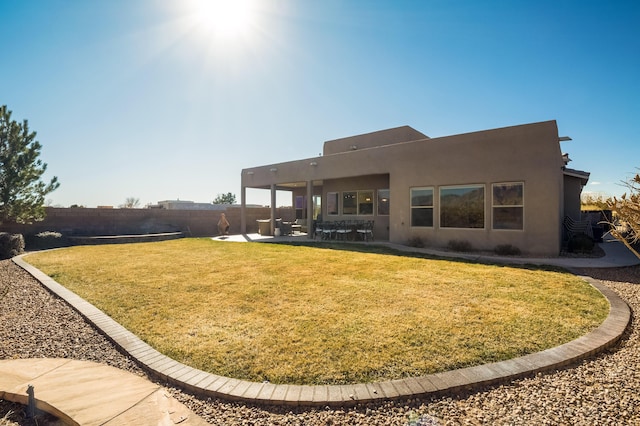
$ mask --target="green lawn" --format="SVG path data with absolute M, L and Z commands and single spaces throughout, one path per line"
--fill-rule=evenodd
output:
M 161 352 L 181 362 L 212 373 L 254 381 L 297 384 L 339 384 L 396 379 L 507 359 L 565 343 L 597 327 L 606 317 L 609 307 L 602 295 L 582 280 L 566 272 L 487 265 L 425 258 L 370 246 L 350 245 L 318 247 L 255 243 L 218 242 L 207 239 L 184 239 L 165 242 L 75 247 L 27 255 L 26 260 L 98 307 Z

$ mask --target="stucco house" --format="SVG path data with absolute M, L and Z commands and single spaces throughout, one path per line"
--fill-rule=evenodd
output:
M 541 122 L 435 138 L 431 138 L 408 126 L 399 127 L 325 142 L 322 156 L 243 169 L 241 179 L 241 231 L 246 233 L 246 188 L 263 188 L 271 191 L 272 230 L 275 213 L 276 191 L 290 190 L 298 218 L 309 223 L 320 215 L 323 221 L 361 219 L 373 221 L 375 239 L 403 244 L 419 236 L 429 247 L 445 247 L 452 240 L 469 242 L 474 249 L 492 250 L 499 245 L 509 244 L 530 255 L 556 256 L 560 253 L 565 215 L 580 220 L 580 194 L 589 177 L 589 173 L 567 168 L 568 156 L 560 151 L 560 142 L 569 138 L 559 136 L 556 121 Z

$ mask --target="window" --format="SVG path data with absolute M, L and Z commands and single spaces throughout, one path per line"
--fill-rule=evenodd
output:
M 433 188 L 411 188 L 411 227 L 433 227 Z
M 390 211 L 389 205 L 390 205 L 390 189 L 378 189 L 378 195 L 377 214 L 380 216 L 388 216 Z
M 373 197 L 374 193 L 371 189 L 366 191 L 358 191 L 358 215 L 373 215 L 373 210 L 374 202 Z
M 493 223 L 492 225 L 493 229 L 506 230 L 523 230 L 523 208 L 524 204 L 523 197 L 523 183 L 500 183 L 493 184 L 492 191 L 493 195 L 492 202 L 492 208 L 493 212 L 492 217 Z
M 350 191 L 348 192 L 343 192 L 343 200 L 342 211 L 343 215 L 357 215 L 357 191 Z
M 306 197 L 304 196 L 296 196 L 295 199 L 295 203 L 296 219 L 306 219 L 307 214 L 306 213 Z
M 338 215 L 338 192 L 328 192 L 327 195 L 327 214 L 328 216 L 333 215 Z
M 485 190 L 484 185 L 470 185 L 468 186 L 442 187 L 440 190 L 440 226 L 443 228 L 484 228 L 484 224 Z
M 321 218 L 322 214 L 321 206 L 322 201 L 322 197 L 319 195 L 313 195 L 313 214 L 312 219 L 316 220 L 320 215 Z M 337 205 L 337 196 L 336 198 L 336 207 Z

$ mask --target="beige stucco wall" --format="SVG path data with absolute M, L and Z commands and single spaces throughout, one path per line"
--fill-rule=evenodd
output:
M 581 220 L 581 201 L 580 201 L 582 190 L 582 184 L 580 179 L 572 176 L 564 176 L 564 215 L 572 217 L 575 220 Z
M 360 135 L 337 139 L 325 142 L 323 148 L 323 154 L 328 155 L 346 152 L 354 150 L 370 148 L 387 145 L 395 143 L 405 142 L 419 140 L 428 138 L 429 137 L 409 126 L 400 127 L 378 131 Z
M 543 122 L 438 138 L 427 139 L 355 150 L 290 162 L 251 168 L 242 171 L 242 187 L 265 187 L 291 182 L 323 182 L 323 202 L 327 192 L 366 189 L 377 189 L 386 185 L 385 178 L 391 193 L 391 216 L 385 219 L 375 216 L 376 226 L 388 227 L 388 241 L 404 244 L 413 236 L 421 236 L 429 246 L 444 247 L 451 240 L 466 240 L 476 249 L 490 250 L 501 244 L 512 244 L 528 254 L 545 255 L 557 255 L 560 249 L 561 225 L 564 204 L 562 162 L 556 121 Z M 485 185 L 485 229 L 444 229 L 439 226 L 439 207 L 438 192 L 441 186 L 480 184 Z M 508 182 L 524 182 L 524 230 L 491 230 L 491 184 Z M 410 223 L 410 187 L 434 187 L 434 228 L 411 228 Z M 367 182 L 371 175 L 380 177 L 381 181 Z M 384 233 L 378 230 L 377 238 L 382 239 Z M 359 147 L 363 145 L 350 138 Z
M 236 204 L 220 211 L 208 210 L 150 209 L 112 209 L 90 208 L 61 208 L 47 207 L 44 220 L 27 225 L 0 223 L 0 231 L 30 235 L 34 235 L 40 232 L 49 231 L 59 232 L 66 236 L 89 236 L 158 233 L 179 231 L 188 236 L 199 237 L 213 236 L 218 235 L 217 223 L 223 211 L 230 223 L 230 233 L 240 233 L 240 208 Z M 269 219 L 271 209 L 262 207 L 253 207 L 246 209 L 247 221 L 247 233 L 258 233 L 257 219 Z M 293 220 L 295 216 L 294 210 L 290 208 L 277 208 L 276 217 L 281 217 L 285 220 Z
M 555 121 L 539 125 L 521 126 L 504 129 L 433 139 L 422 145 L 408 144 L 394 147 L 393 158 L 402 158 L 403 162 L 395 162 L 390 166 L 391 186 L 391 240 L 399 243 L 406 242 L 412 236 L 421 236 L 429 246 L 446 246 L 450 240 L 466 240 L 475 248 L 489 250 L 500 244 L 512 244 L 527 253 L 547 255 L 558 254 L 560 247 L 560 233 L 562 173 L 562 164 Z M 442 186 L 480 184 L 485 186 L 485 229 L 452 229 L 439 227 L 439 191 Z M 491 201 L 492 183 L 524 182 L 524 230 L 491 230 Z M 410 223 L 410 187 L 434 186 L 434 228 L 411 228 Z

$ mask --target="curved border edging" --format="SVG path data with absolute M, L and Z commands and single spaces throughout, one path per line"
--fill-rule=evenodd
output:
M 156 242 L 184 238 L 184 232 L 166 232 L 164 233 L 138 234 L 114 235 L 92 236 L 72 236 L 68 237 L 69 241 L 73 243 L 73 245 L 89 245 L 112 244 L 137 243 L 140 242 Z
M 182 364 L 158 352 L 97 308 L 22 259 L 21 255 L 12 259 L 15 263 L 29 273 L 50 291 L 64 300 L 118 347 L 154 376 L 201 396 L 268 405 L 331 406 L 347 406 L 363 403 L 405 398 L 443 395 L 507 382 L 512 380 L 563 367 L 585 359 L 614 345 L 623 335 L 631 319 L 631 311 L 628 305 L 613 291 L 590 277 L 580 276 L 601 292 L 611 305 L 609 315 L 599 327 L 585 335 L 565 344 L 539 352 L 508 360 L 433 374 L 381 382 L 346 385 L 279 385 L 268 383 L 251 382 L 212 374 Z

